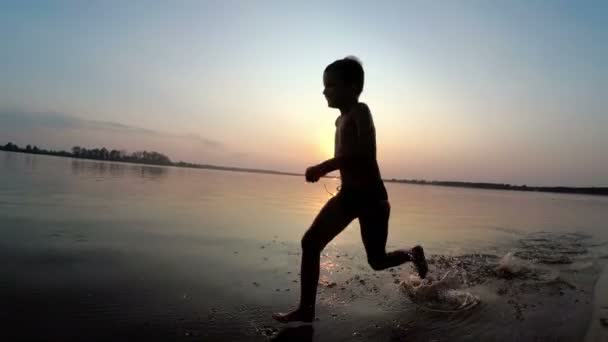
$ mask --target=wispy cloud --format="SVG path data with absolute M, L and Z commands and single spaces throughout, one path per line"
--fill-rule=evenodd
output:
M 102 132 L 118 134 L 128 136 L 134 135 L 161 138 L 170 138 L 191 140 L 198 143 L 207 148 L 220 149 L 225 149 L 225 144 L 220 141 L 204 137 L 194 133 L 187 133 L 179 134 L 159 131 L 131 125 L 114 122 L 83 119 L 61 113 L 49 112 L 31 112 L 19 110 L 14 110 L 0 109 L 0 130 L 4 131 L 17 130 L 39 129 L 44 128 Z

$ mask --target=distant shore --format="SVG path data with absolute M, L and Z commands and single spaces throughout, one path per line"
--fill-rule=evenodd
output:
M 523 191 L 546 192 L 556 193 L 577 194 L 597 195 L 602 196 L 608 196 L 608 187 L 565 187 L 561 186 L 551 187 L 534 186 L 493 183 L 471 182 L 447 181 L 436 181 L 414 180 L 405 180 L 392 179 L 383 181 L 388 182 L 437 186 L 456 187 L 460 187 L 480 189 L 503 190 Z
M 106 148 L 88 150 L 80 147 L 74 147 L 71 152 L 40 149 L 29 145 L 25 148 L 21 148 L 15 144 L 9 143 L 0 147 L 0 151 L 57 156 L 81 159 L 132 163 L 161 166 L 168 166 L 203 169 L 208 169 L 225 171 L 259 173 L 279 175 L 298 176 L 303 176 L 303 174 L 273 170 L 202 164 L 191 163 L 182 161 L 173 163 L 167 156 L 157 152 L 139 151 L 129 155 L 122 151 L 113 150 L 109 152 Z M 480 182 L 442 181 L 412 180 L 391 178 L 393 179 L 384 179 L 385 182 L 437 186 L 469 188 L 491 190 L 502 190 L 543 192 L 571 194 L 579 194 L 603 196 L 608 196 L 608 187 L 595 187 L 535 186 Z

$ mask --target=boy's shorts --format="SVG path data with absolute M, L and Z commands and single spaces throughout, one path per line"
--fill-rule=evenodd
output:
M 343 186 L 336 196 L 345 206 L 349 211 L 353 211 L 358 214 L 364 209 L 377 204 L 382 201 L 387 201 L 388 197 L 386 189 L 382 181 L 379 183 L 361 188 L 355 188 L 347 186 Z

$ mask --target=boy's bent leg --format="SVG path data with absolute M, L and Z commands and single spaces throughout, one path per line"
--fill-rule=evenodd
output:
M 428 268 L 422 247 L 417 245 L 411 250 L 398 250 L 387 253 L 385 249 L 388 233 L 388 224 L 390 213 L 390 203 L 387 201 L 381 201 L 374 205 L 363 209 L 359 218 L 361 229 L 361 233 L 368 257 L 368 261 L 371 267 L 375 270 L 382 270 L 388 268 L 397 266 L 408 261 L 412 261 L 420 277 L 425 278 Z
M 321 210 L 302 239 L 301 280 L 301 297 L 299 307 L 291 312 L 274 314 L 272 317 L 281 322 L 300 321 L 311 322 L 314 316 L 317 286 L 319 278 L 320 258 L 321 252 L 328 243 L 336 236 L 347 227 L 350 222 L 355 218 L 353 210 L 348 210 L 339 195 L 330 199 Z
M 390 203 L 385 200 L 376 203 L 372 206 L 367 207 L 363 209 L 359 218 L 361 229 L 361 234 L 368 258 L 369 265 L 375 270 L 382 270 L 400 265 L 411 260 L 411 256 L 408 250 L 398 250 L 387 253 L 385 249 L 388 235 L 388 225 L 390 214 Z

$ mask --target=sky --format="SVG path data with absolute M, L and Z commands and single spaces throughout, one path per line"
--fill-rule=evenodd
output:
M 0 142 L 68 150 L 74 145 L 132 151 L 154 150 L 167 154 L 172 160 L 297 172 L 333 156 L 334 121 L 340 113 L 328 107 L 322 94 L 322 74 L 326 64 L 352 54 L 360 58 L 366 71 L 365 88 L 360 100 L 370 106 L 376 126 L 379 165 L 384 178 L 470 181 L 535 185 L 608 186 L 608 20 L 608 1 L 137 1 L 6 1 L 0 4 Z

